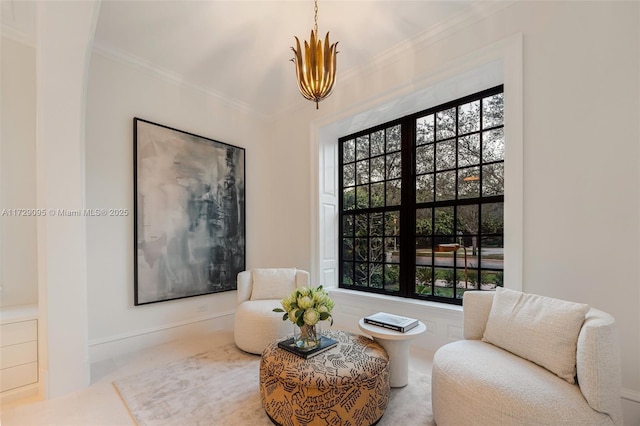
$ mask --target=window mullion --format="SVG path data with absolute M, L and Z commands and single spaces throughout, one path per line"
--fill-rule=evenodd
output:
M 401 174 L 402 196 L 400 214 L 401 229 L 400 238 L 400 291 L 401 295 L 406 297 L 412 294 L 415 281 L 415 260 L 416 256 L 415 239 L 415 191 L 413 165 L 413 151 L 415 136 L 415 120 L 407 117 L 401 123 L 401 144 L 402 148 L 401 155 L 402 170 Z

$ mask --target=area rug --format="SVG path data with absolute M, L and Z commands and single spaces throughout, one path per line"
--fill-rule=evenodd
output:
M 190 425 L 251 426 L 271 426 L 271 422 L 262 408 L 259 393 L 259 356 L 247 354 L 231 343 L 213 350 L 170 363 L 163 367 L 140 373 L 114 382 L 115 386 L 138 425 L 161 426 Z M 420 425 L 434 425 L 431 409 L 430 376 L 426 374 L 410 370 L 409 384 L 405 387 L 391 390 L 389 403 L 385 413 L 378 426 L 394 426 L 399 424 Z

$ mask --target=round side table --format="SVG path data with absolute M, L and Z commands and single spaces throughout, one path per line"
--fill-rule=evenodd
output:
M 420 334 L 424 333 L 427 330 L 425 324 L 421 322 L 414 328 L 404 333 L 373 325 L 368 324 L 361 318 L 358 325 L 361 331 L 370 336 L 386 350 L 390 360 L 390 386 L 395 388 L 398 387 L 405 387 L 408 383 L 409 371 L 408 367 L 409 359 L 409 348 L 410 340 Z

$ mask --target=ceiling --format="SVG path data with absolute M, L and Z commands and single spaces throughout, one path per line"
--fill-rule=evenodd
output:
M 161 73 L 182 84 L 193 86 L 266 117 L 300 104 L 304 107 L 315 108 L 314 104 L 303 100 L 297 91 L 294 66 L 289 60 L 293 57 L 294 36 L 308 40 L 313 23 L 313 1 L 307 0 L 272 1 L 267 0 L 251 1 L 186 1 L 102 0 L 95 35 L 94 48 L 102 54 L 126 60 Z M 482 3 L 475 1 L 419 1 L 319 0 L 318 5 L 319 33 L 330 31 L 331 42 L 338 41 L 338 69 L 335 90 L 339 90 L 341 78 L 408 39 L 414 38 L 443 25 Z M 35 33 L 35 8 L 32 2 L 17 0 L 2 0 L 3 35 L 10 31 Z

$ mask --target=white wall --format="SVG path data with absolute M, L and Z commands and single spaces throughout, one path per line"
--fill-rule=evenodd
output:
M 381 58 L 367 72 L 340 79 L 333 96 L 321 104 L 318 112 L 311 103 L 280 117 L 273 130 L 278 152 L 294 152 L 297 158 L 312 157 L 312 161 L 319 161 L 311 146 L 314 139 L 307 122 L 328 123 L 349 117 L 357 124 L 366 111 L 388 101 L 389 96 L 408 84 L 421 88 L 420 81 L 437 78 L 441 66 L 517 33 L 523 33 L 524 128 L 523 181 L 524 215 L 522 287 L 524 291 L 586 303 L 614 314 L 621 338 L 624 396 L 640 402 L 640 289 L 637 262 L 639 255 L 639 134 L 639 3 L 589 2 L 518 2 L 476 21 L 463 22 L 458 31 L 434 34 L 432 38 L 418 40 L 407 50 Z M 294 204 L 318 206 L 311 188 L 317 188 L 315 173 L 309 173 L 307 182 L 291 181 L 283 167 L 276 167 L 282 190 L 280 198 Z M 300 234 L 300 245 L 280 247 L 285 256 L 309 255 L 315 250 L 312 238 Z M 319 226 L 307 215 L 292 222 L 294 231 L 299 232 Z M 360 306 L 350 296 L 343 312 L 367 309 L 369 300 Z M 447 313 L 441 327 L 460 326 L 459 319 Z M 629 424 L 640 422 L 640 410 L 626 412 Z M 282 222 L 278 225 L 284 230 L 290 224 Z M 342 55 L 349 54 L 344 46 Z
M 269 157 L 270 146 L 265 131 L 265 126 L 259 119 L 213 96 L 149 71 L 144 64 L 128 62 L 99 50 L 93 54 L 90 69 L 86 121 L 87 137 L 86 160 L 86 180 L 87 208 L 114 208 L 129 209 L 128 217 L 91 217 L 87 219 L 87 274 L 90 359 L 95 362 L 118 353 L 173 337 L 180 337 L 189 332 L 201 332 L 203 328 L 231 328 L 236 296 L 234 291 L 134 307 L 133 180 L 133 118 L 137 117 L 241 147 L 246 148 L 247 268 L 269 264 L 264 259 L 271 250 L 269 224 L 271 167 L 265 159 Z
M 1 43 L 1 103 L 1 168 L 0 209 L 36 209 L 36 192 L 35 153 L 36 139 L 35 48 L 25 44 L 3 37 Z M 5 307 L 30 304 L 36 304 L 38 299 L 37 262 L 37 243 L 36 216 L 26 216 L 33 211 L 17 212 L 10 210 L 4 212 L 0 218 L 1 227 L 0 240 L 1 247 L 0 256 L 0 307 Z

